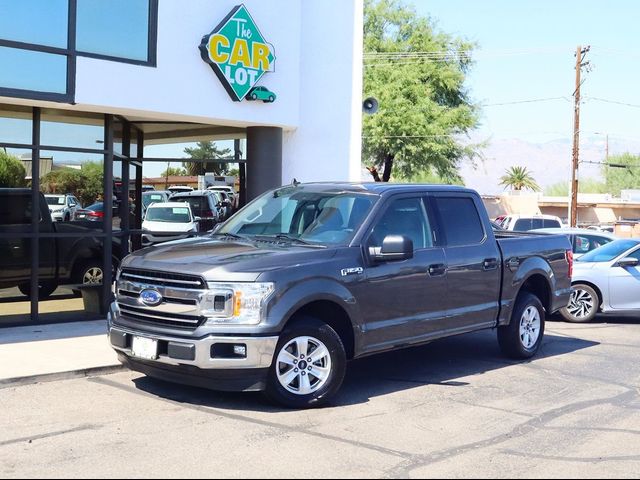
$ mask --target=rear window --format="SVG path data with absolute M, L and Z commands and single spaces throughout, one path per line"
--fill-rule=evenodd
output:
M 172 198 L 173 201 L 176 201 L 188 203 L 194 216 L 202 217 L 204 218 L 212 216 L 212 212 L 209 205 L 208 197 L 196 197 L 192 196 L 188 197 L 183 197 L 177 196 Z
M 440 215 L 448 246 L 453 246 L 472 245 L 481 243 L 485 237 L 484 229 L 479 215 L 473 199 L 466 197 L 437 197 L 435 201 Z
M 537 218 L 521 218 L 516 221 L 514 225 L 514 230 L 522 232 L 539 229 L 548 228 L 561 228 L 561 225 L 559 221 L 553 219 Z

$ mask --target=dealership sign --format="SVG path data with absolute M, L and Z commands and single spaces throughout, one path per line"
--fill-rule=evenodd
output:
M 253 19 L 244 5 L 238 5 L 229 14 L 214 30 L 211 34 L 204 36 L 200 45 L 201 56 L 212 68 L 233 100 L 240 101 L 246 98 L 249 93 L 266 72 L 274 71 L 275 56 L 273 47 L 263 37 Z M 249 97 L 255 99 L 255 94 Z

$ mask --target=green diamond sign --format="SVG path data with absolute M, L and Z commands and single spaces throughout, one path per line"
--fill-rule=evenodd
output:
M 244 4 L 235 7 L 223 21 L 208 35 L 204 36 L 199 48 L 204 61 L 210 65 L 233 100 L 240 101 L 246 98 L 255 100 L 259 98 L 265 101 L 272 102 L 276 97 L 271 91 L 266 100 L 259 95 L 269 91 L 262 87 L 258 90 L 252 91 L 258 82 L 266 72 L 274 71 L 275 56 L 273 46 L 266 42 L 250 14 Z

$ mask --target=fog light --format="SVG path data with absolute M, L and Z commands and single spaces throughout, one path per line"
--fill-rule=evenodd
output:
M 235 345 L 233 348 L 234 355 L 236 355 L 240 357 L 246 357 L 247 350 L 245 345 Z

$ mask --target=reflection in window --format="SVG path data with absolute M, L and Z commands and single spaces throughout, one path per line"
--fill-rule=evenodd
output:
M 32 143 L 32 109 L 29 107 L 17 107 L 0 105 L 0 130 L 1 134 L 0 141 L 6 143 L 17 143 L 29 145 Z
M 77 0 L 77 49 L 81 52 L 90 53 L 141 61 L 148 61 L 149 9 L 149 0 Z
M 70 112 L 72 111 L 52 110 L 44 109 L 42 113 L 41 134 L 41 145 L 83 148 L 100 150 L 104 150 L 104 115 Z
M 0 0 L 0 39 L 15 41 L 62 48 L 67 48 L 68 28 L 68 0 Z
M 12 48 L 0 46 L 0 67 L 0 88 L 6 88 L 53 93 L 65 94 L 67 89 L 67 56 Z

